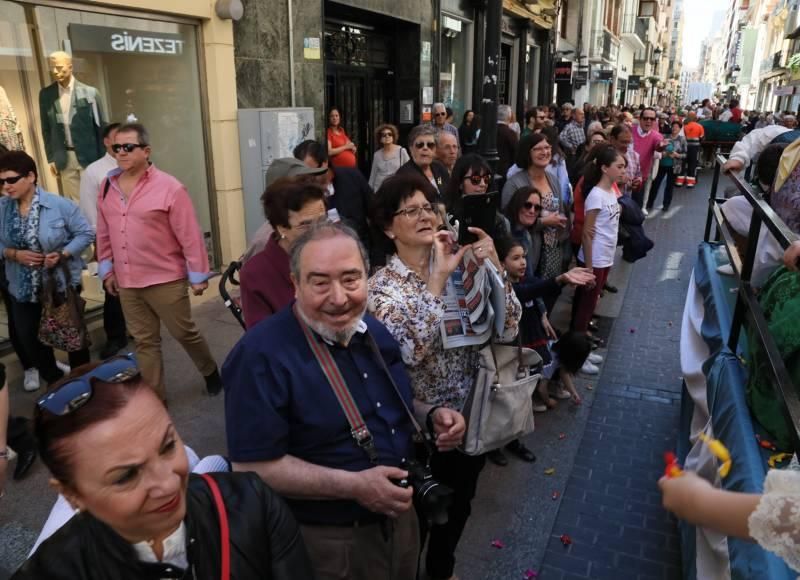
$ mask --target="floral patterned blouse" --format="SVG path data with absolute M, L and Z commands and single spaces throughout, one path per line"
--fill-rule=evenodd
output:
M 440 328 L 445 312 L 445 304 L 442 298 L 431 294 L 423 280 L 394 255 L 385 267 L 376 272 L 369 280 L 368 310 L 385 325 L 400 346 L 401 354 L 411 376 L 415 397 L 425 403 L 443 405 L 460 411 L 476 377 L 480 346 L 472 346 L 444 349 Z M 511 342 L 517 335 L 522 309 L 510 283 L 506 281 L 506 316 L 503 335 L 496 338 L 499 342 Z

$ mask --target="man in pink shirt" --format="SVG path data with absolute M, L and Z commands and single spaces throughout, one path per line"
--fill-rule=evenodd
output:
M 645 197 L 649 195 L 649 190 L 652 183 L 652 177 L 651 173 L 654 155 L 658 151 L 664 150 L 666 142 L 655 127 L 657 116 L 656 111 L 649 107 L 643 110 L 640 117 L 639 125 L 632 128 L 633 138 L 633 148 L 639 154 L 641 169 L 641 175 L 646 181 L 645 187 L 633 192 L 633 198 L 640 207 L 644 208 L 645 202 Z
M 98 272 L 107 291 L 114 295 L 119 294 L 128 329 L 135 339 L 137 360 L 143 377 L 166 402 L 160 332 L 162 320 L 172 336 L 179 341 L 205 379 L 207 392 L 213 396 L 221 391 L 222 385 L 216 364 L 205 341 L 192 319 L 188 290 L 190 286 L 195 296 L 200 295 L 208 288 L 209 262 L 201 231 L 187 190 L 177 179 L 157 169 L 149 160 L 151 150 L 148 132 L 141 124 L 127 124 L 119 128 L 112 146 L 119 167 L 109 173 L 98 200 L 97 233 Z

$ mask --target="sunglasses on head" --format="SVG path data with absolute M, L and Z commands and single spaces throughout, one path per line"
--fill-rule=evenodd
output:
M 93 380 L 111 383 L 121 383 L 131 380 L 139 375 L 139 369 L 134 354 L 128 354 L 114 357 L 105 361 L 95 368 L 83 375 L 69 380 L 57 388 L 38 399 L 36 405 L 39 410 L 46 411 L 54 415 L 61 416 L 71 413 L 85 405 L 91 398 L 93 394 Z
M 0 187 L 6 184 L 7 184 L 11 185 L 16 183 L 24 177 L 23 175 L 16 175 L 18 176 L 9 177 L 4 179 L 0 178 Z
M 419 150 L 426 148 L 431 149 L 431 150 L 435 148 L 435 142 L 431 141 L 432 142 L 418 142 L 414 143 L 414 147 Z
M 491 181 L 491 175 L 487 174 L 482 175 L 475 175 L 465 176 L 464 180 L 469 180 L 471 184 L 477 186 L 481 184 L 481 182 L 486 185 L 489 185 Z
M 116 144 L 112 145 L 112 151 L 115 153 L 119 153 L 122 149 L 127 153 L 131 153 L 137 148 L 145 148 L 146 146 L 141 144 L 131 143 L 127 143 L 123 144 Z
M 535 209 L 537 212 L 542 210 L 542 206 L 539 204 L 535 204 L 529 201 L 526 201 L 523 205 L 523 207 L 527 210 Z

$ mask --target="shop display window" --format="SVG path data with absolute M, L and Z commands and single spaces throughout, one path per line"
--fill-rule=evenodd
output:
M 472 80 L 472 24 L 443 14 L 442 22 L 440 72 L 439 77 L 439 95 L 442 102 L 454 110 L 454 124 L 460 127 L 464 111 L 470 109 Z
M 110 122 L 141 122 L 149 130 L 153 147 L 152 160 L 161 169 L 173 175 L 185 184 L 193 201 L 213 266 L 212 222 L 198 52 L 197 27 L 191 24 L 161 21 L 93 11 L 0 0 L 0 143 L 11 149 L 24 149 L 36 160 L 42 188 L 72 198 L 77 198 L 76 185 L 85 166 L 105 154 L 100 133 L 104 124 Z M 71 64 L 73 100 L 70 123 L 65 128 L 53 66 Z M 101 285 L 91 264 L 84 277 L 84 294 L 90 309 L 99 307 L 103 300 Z M 1 324 L 0 340 L 8 336 Z

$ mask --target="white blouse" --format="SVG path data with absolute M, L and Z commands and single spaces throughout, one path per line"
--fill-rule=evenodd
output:
M 764 493 L 755 510 L 749 517 L 748 522 L 749 533 L 763 548 L 777 554 L 794 570 L 800 572 L 800 471 L 771 469 L 768 473 L 765 480 Z
M 163 541 L 163 557 L 160 562 L 167 564 L 171 564 L 184 570 L 188 568 L 189 565 L 186 547 L 186 530 L 184 522 L 169 536 Z M 145 541 L 134 544 L 133 547 L 140 561 L 150 563 L 158 563 L 159 561 L 150 543 Z

